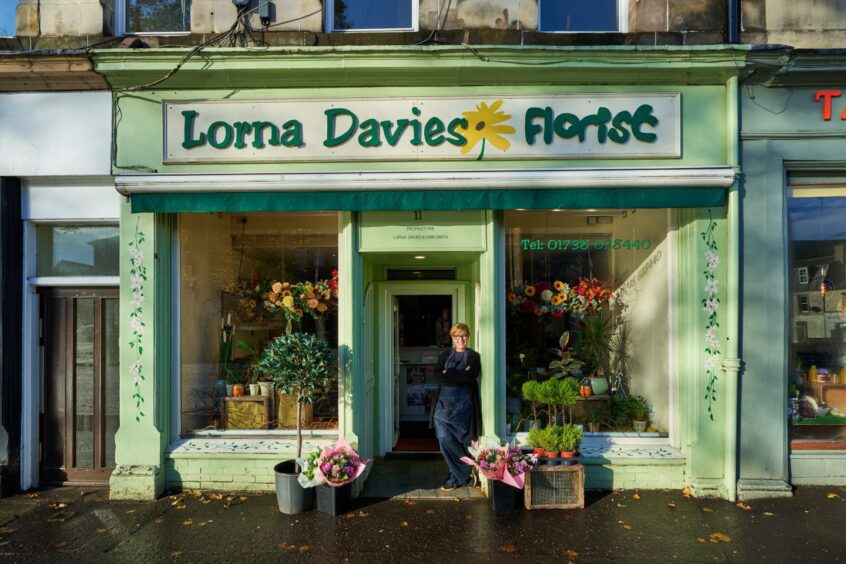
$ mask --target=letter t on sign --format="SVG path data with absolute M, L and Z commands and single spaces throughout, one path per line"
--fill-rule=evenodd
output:
M 822 114 L 825 121 L 831 121 L 831 101 L 832 97 L 841 97 L 841 90 L 819 90 L 815 92 L 815 101 L 819 102 L 822 98 L 823 102 Z

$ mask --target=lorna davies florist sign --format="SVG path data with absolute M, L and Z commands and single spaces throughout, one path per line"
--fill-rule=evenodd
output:
M 493 96 L 417 99 L 329 99 L 258 101 L 164 101 L 164 162 L 262 162 L 344 160 L 457 160 L 681 157 L 680 124 L 680 96 L 677 92 L 628 95 L 600 94 L 541 97 L 505 97 Z

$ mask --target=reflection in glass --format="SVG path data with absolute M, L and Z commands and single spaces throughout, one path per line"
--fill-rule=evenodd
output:
M 127 32 L 178 32 L 190 30 L 190 14 L 191 0 L 127 0 Z
M 75 438 L 74 443 L 75 447 L 74 456 L 76 468 L 94 468 L 94 303 L 94 299 L 77 299 L 76 304 L 75 335 L 75 364 L 74 397 L 75 414 L 74 429 Z
M 10 37 L 15 36 L 16 30 L 16 2 L 0 2 L 0 37 Z
M 103 347 L 104 351 L 104 362 L 103 366 L 104 382 L 104 392 L 105 402 L 104 406 L 105 432 L 105 467 L 115 467 L 115 437 L 119 424 L 119 340 L 118 336 L 119 324 L 119 303 L 117 299 L 103 299 L 105 315 Z
M 41 224 L 36 227 L 37 255 L 36 274 L 41 277 L 50 276 L 117 276 L 119 268 L 119 231 L 116 225 L 97 226 Z
M 333 30 L 396 29 L 408 29 L 414 27 L 411 18 L 412 9 L 410 0 L 334 0 L 334 15 Z
M 584 31 L 593 32 L 618 31 L 617 0 L 540 0 L 540 21 L 541 31 L 553 32 L 557 31 L 574 32 Z

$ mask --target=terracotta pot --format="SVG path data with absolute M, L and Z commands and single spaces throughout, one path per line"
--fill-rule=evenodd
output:
M 544 456 L 547 458 L 556 458 L 558 457 L 558 453 L 552 452 L 544 452 Z
M 574 458 L 578 455 L 577 451 L 563 451 L 560 453 L 561 457 L 569 459 Z
M 533 453 L 539 456 L 543 456 L 545 453 L 543 449 L 535 447 L 533 450 Z
M 241 397 L 245 395 L 245 392 L 243 384 L 235 384 L 233 387 L 233 397 Z

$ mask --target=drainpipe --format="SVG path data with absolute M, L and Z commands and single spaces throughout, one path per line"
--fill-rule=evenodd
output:
M 740 182 L 739 175 L 729 190 L 727 216 L 728 254 L 727 289 L 727 318 L 726 347 L 723 365 L 726 388 L 725 449 L 724 485 L 729 500 L 736 501 L 737 493 L 738 462 L 737 458 L 738 416 L 738 393 L 741 362 L 740 358 L 741 264 L 741 211 Z M 728 164 L 739 174 L 739 82 L 736 76 L 728 79 L 727 84 L 728 133 Z
M 740 8 L 740 4 L 739 0 L 728 0 L 727 11 L 727 42 L 730 44 L 736 44 L 740 43 L 740 31 L 741 25 Z

